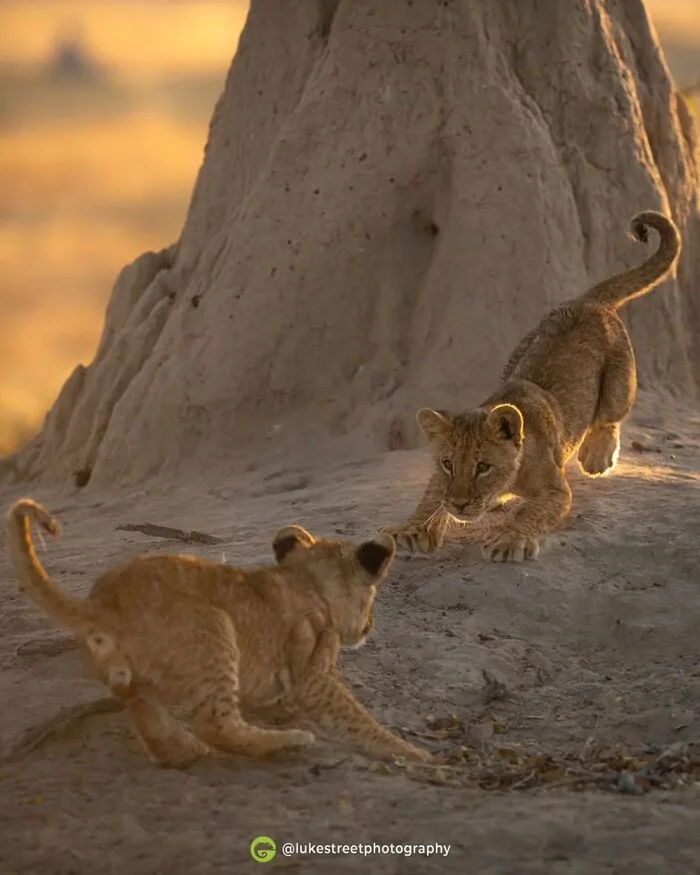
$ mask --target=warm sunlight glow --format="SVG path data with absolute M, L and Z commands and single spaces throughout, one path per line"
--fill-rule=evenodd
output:
M 247 2 L 138 2 L 134 0 L 90 0 L 86 2 L 1 2 L 0 9 L 0 300 L 3 310 L 0 338 L 0 455 L 9 451 L 37 427 L 76 364 L 90 362 L 99 339 L 106 303 L 119 270 L 146 249 L 159 250 L 178 238 L 203 152 L 211 113 L 221 88 L 247 14 Z M 56 79 L 49 66 L 58 39 L 75 39 L 101 75 L 82 81 Z
M 615 476 L 639 479 L 658 482 L 673 480 L 685 480 L 700 487 L 700 472 L 687 469 L 683 470 L 663 464 L 653 464 L 649 456 L 645 456 L 643 461 L 636 462 L 628 455 L 624 461 L 620 460 L 615 469 Z
M 696 0 L 646 0 L 646 6 L 658 31 L 666 36 L 691 45 L 700 43 L 700 2 Z
M 146 249 L 158 250 L 176 239 L 182 225 L 193 181 L 200 164 L 204 138 L 201 124 L 186 123 L 164 115 L 137 113 L 130 116 L 65 125 L 16 129 L 0 140 L 0 187 L 4 210 L 15 216 L 13 221 L 0 221 L 0 289 L 4 307 L 2 337 L 0 341 L 0 452 L 9 450 L 19 430 L 36 426 L 77 362 L 89 362 L 98 340 L 107 296 L 120 268 Z
M 163 0 L 148 3 L 131 0 L 90 0 L 86 3 L 62 0 L 33 0 L 29 2 L 5 3 L 0 6 L 0 60 L 18 63 L 42 63 L 53 47 L 57 34 L 79 38 L 97 61 L 116 69 L 120 75 L 132 77 L 166 73 L 186 74 L 218 71 L 228 66 L 237 46 L 237 39 L 247 14 L 247 2 L 200 2 L 182 3 Z

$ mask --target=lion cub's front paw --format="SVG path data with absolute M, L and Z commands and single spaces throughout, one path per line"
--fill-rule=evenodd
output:
M 431 751 L 421 748 L 416 747 L 406 742 L 398 746 L 383 750 L 378 750 L 376 754 L 378 758 L 391 761 L 398 759 L 408 762 L 429 764 L 434 761 L 434 755 Z
M 313 733 L 305 730 L 291 729 L 285 731 L 284 748 L 303 748 L 313 746 L 316 742 L 316 738 Z
M 425 763 L 432 763 L 436 761 L 436 755 L 432 752 L 428 750 L 414 747 L 410 757 L 414 762 Z
M 388 534 L 396 540 L 397 547 L 411 553 L 430 553 L 435 551 L 443 545 L 444 537 L 440 531 L 419 526 L 408 526 L 399 528 L 386 528 L 381 530 L 384 534 Z
M 535 560 L 539 553 L 539 542 L 537 538 L 527 536 L 517 533 L 502 532 L 484 540 L 482 547 L 482 553 L 485 558 L 495 562 L 521 562 L 525 560 Z

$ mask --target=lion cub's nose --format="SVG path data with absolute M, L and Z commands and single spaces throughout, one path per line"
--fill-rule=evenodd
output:
M 462 513 L 467 506 L 468 502 L 461 499 L 452 499 L 451 504 L 454 510 L 458 513 Z

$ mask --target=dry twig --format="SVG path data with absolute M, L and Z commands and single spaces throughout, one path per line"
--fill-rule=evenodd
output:
M 25 730 L 18 741 L 7 752 L 3 752 L 0 756 L 0 764 L 5 764 L 22 759 L 51 737 L 56 735 L 70 726 L 90 716 L 101 714 L 113 713 L 123 710 L 123 704 L 118 700 L 111 697 L 104 697 L 91 702 L 62 708 L 59 712 L 38 725 L 32 726 Z
M 196 531 L 187 532 L 181 529 L 147 523 L 141 524 L 134 524 L 128 523 L 114 527 L 118 530 L 139 532 L 149 536 L 181 541 L 189 543 L 211 544 L 211 545 L 223 543 L 223 539 L 217 537 L 209 534 Z

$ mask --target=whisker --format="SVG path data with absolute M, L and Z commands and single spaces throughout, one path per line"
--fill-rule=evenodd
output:
M 437 520 L 440 512 L 440 508 L 436 508 L 427 518 L 424 522 L 424 526 L 429 530 Z
M 441 505 L 432 512 L 424 522 L 424 527 L 429 531 L 435 528 L 443 532 L 444 532 L 449 524 L 451 516 Z
M 433 511 L 423 522 L 423 526 L 429 529 L 435 517 L 435 511 Z

